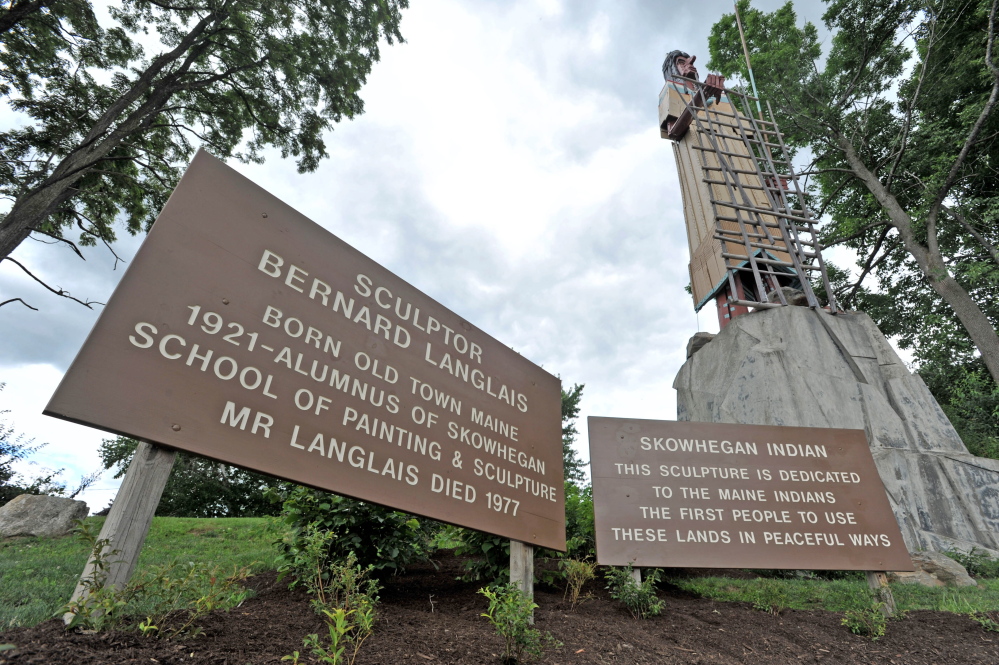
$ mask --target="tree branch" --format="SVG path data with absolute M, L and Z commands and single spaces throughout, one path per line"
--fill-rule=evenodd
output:
M 105 303 L 94 301 L 84 301 L 72 296 L 69 292 L 62 289 L 61 287 L 57 289 L 50 286 L 36 276 L 22 264 L 18 261 L 8 256 L 4 260 L 10 261 L 19 267 L 30 277 L 51 292 L 57 295 L 74 301 L 90 309 L 93 309 L 92 305 L 104 305 Z
M 10 303 L 17 302 L 21 302 L 25 306 L 34 311 L 40 311 L 36 308 L 27 303 L 19 297 L 10 299 L 0 302 L 0 307 Z
M 47 232 L 36 229 L 34 232 L 51 238 L 56 241 L 62 242 L 68 244 L 72 249 L 82 260 L 86 260 L 77 245 L 71 241 L 65 238 L 51 234 Z M 48 245 L 53 243 L 44 243 Z
M 842 244 L 849 241 L 862 237 L 869 231 L 872 229 L 884 226 L 888 226 L 887 222 L 882 221 L 880 222 L 876 222 L 865 225 L 858 231 L 850 235 L 823 242 L 823 248 L 826 248 Z
M 999 265 L 999 252 L 995 246 L 967 221 L 963 214 L 946 206 L 942 206 L 944 212 L 950 215 L 986 249 L 996 264 Z
M 875 266 L 875 257 L 880 249 L 889 232 L 892 227 L 886 227 L 881 233 L 872 250 L 866 260 L 862 271 L 856 282 L 848 295 L 842 299 L 844 307 L 853 300 L 860 288 L 863 281 Z M 885 255 L 878 260 L 878 264 L 886 256 L 890 253 L 890 249 Z
M 43 6 L 47 4 L 46 0 L 22 0 L 20 3 L 15 0 L 9 9 L 0 15 L 0 35 L 12 29 L 25 18 L 32 13 L 39 10 Z
M 931 251 L 936 252 L 937 239 L 935 234 L 936 228 L 936 220 L 945 200 L 958 178 L 958 174 L 963 166 L 985 123 L 999 99 L 999 69 L 993 61 L 993 53 L 996 31 L 996 17 L 999 0 L 993 0 L 989 16 L 988 38 L 986 46 L 985 62 L 993 78 L 993 83 L 990 95 L 943 183 L 938 190 L 927 214 L 927 232 Z
M 95 222 L 73 208 L 70 212 L 77 217 L 77 225 L 83 232 L 94 236 L 100 239 L 105 245 L 107 249 L 111 252 L 115 259 L 113 270 L 116 270 L 118 262 L 128 263 L 118 255 L 106 237 L 99 230 L 89 229 L 85 228 L 79 218 L 84 219 L 94 227 L 98 226 Z
M 931 27 L 926 49 L 917 83 L 916 89 L 908 103 L 899 140 L 899 147 L 886 178 L 886 187 L 890 189 L 897 169 L 906 151 L 908 136 L 911 126 L 913 111 L 920 94 L 925 75 L 927 71 L 931 53 L 934 43 L 934 36 L 937 24 L 935 16 L 931 21 Z

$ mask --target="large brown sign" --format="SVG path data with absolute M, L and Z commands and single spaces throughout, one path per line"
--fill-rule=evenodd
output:
M 191 452 L 286 479 L 536 545 L 565 550 L 560 381 L 411 286 L 203 151 L 195 157 L 46 409 L 47 414 Z
M 588 421 L 598 562 L 605 565 L 653 567 L 868 570 L 912 571 L 912 565 L 862 430 L 762 426 L 589 417 Z

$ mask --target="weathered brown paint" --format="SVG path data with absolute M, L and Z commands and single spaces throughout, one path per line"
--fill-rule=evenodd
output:
M 544 547 L 565 549 L 559 381 L 204 152 L 198 154 L 170 199 L 46 409 L 47 414 L 208 457 L 308 485 Z M 472 408 L 517 429 L 497 431 L 472 422 Z M 332 308 L 338 291 L 354 302 L 351 318 Z M 486 463 L 511 474 L 504 486 L 486 477 Z M 505 446 L 506 458 L 486 452 L 483 435 Z M 333 370 L 351 377 L 345 391 L 330 385 Z M 416 450 L 409 433 L 427 442 L 427 452 L 439 450 L 440 460 Z M 282 310 L 279 328 L 264 322 L 268 306 Z M 455 373 L 461 361 L 469 380 L 443 369 L 445 352 Z M 432 386 L 433 397 L 426 401 L 412 378 Z M 207 311 L 220 315 L 223 329 L 212 335 L 214 316 L 205 324 Z M 555 488 L 551 500 L 532 493 L 543 484 Z M 282 258 L 283 264 L 261 262 L 265 249 Z M 523 467 L 533 459 L 544 464 L 544 473 Z M 213 351 L 204 371 L 202 358 L 190 356 L 196 344 L 198 357 Z M 310 447 L 322 433 L 324 455 Z M 501 495 L 493 510 L 486 493 Z M 461 439 L 462 427 L 481 436 Z M 345 422 L 346 409 L 353 409 L 358 418 Z M 356 427 L 367 414 L 367 432 Z M 315 278 L 323 283 L 310 299 Z M 435 492 L 434 473 L 445 491 Z M 434 413 L 437 419 L 428 427 L 426 413 Z M 296 447 L 291 446 L 296 424 L 299 428 Z M 366 305 L 370 330 L 360 313 Z M 328 306 L 320 301 L 328 285 Z M 245 422 L 238 417 L 249 407 Z
M 912 570 L 912 565 L 862 430 L 762 426 L 589 417 L 588 422 L 594 501 L 597 557 L 599 564 L 667 567 L 873 570 Z M 757 454 L 737 453 L 732 445 L 727 452 L 682 452 L 683 444 L 669 444 L 668 439 L 714 441 L 718 451 L 724 442 L 756 443 Z M 781 480 L 781 471 L 803 472 L 835 472 L 854 473 L 850 482 Z M 816 455 L 821 445 L 827 456 L 772 456 L 766 444 L 808 444 Z M 776 491 L 831 493 L 835 503 L 777 501 Z M 766 501 L 720 498 L 719 490 L 749 490 Z M 874 534 L 880 546 L 853 546 L 849 534 Z M 829 524 L 824 513 L 851 513 L 857 524 Z M 752 522 L 752 510 L 772 511 L 776 514 L 767 522 Z M 780 539 L 803 544 L 766 544 L 764 532 L 780 533 Z M 825 544 L 826 536 L 811 545 L 805 544 L 805 533 L 823 533 L 835 544 Z M 674 477 L 673 467 L 690 467 L 699 478 Z M 685 510 L 701 509 L 701 516 L 713 515 L 720 520 L 695 519 Z M 749 521 L 735 521 L 732 510 L 749 510 Z M 798 511 L 814 512 L 818 523 L 809 523 L 798 515 Z M 740 543 L 739 532 L 754 533 L 756 543 Z M 731 471 L 711 472 L 712 468 L 740 470 L 733 479 L 721 479 L 712 475 L 733 475 Z M 660 508 L 658 517 L 652 518 L 652 507 Z M 765 480 L 763 470 L 769 471 L 773 480 Z

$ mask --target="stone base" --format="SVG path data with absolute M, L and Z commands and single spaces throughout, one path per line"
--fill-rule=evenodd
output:
M 60 497 L 24 494 L 16 497 L 0 508 L 0 537 L 32 536 L 46 538 L 52 538 L 68 535 L 76 527 L 76 521 L 85 518 L 89 512 L 86 502 Z
M 909 371 L 868 316 L 862 313 L 834 314 L 799 307 L 785 307 L 754 312 L 737 318 L 687 360 L 676 377 L 678 420 L 768 425 L 864 429 L 909 551 L 983 548 L 999 552 L 999 461 L 972 456 L 921 379 Z
M 888 574 L 889 580 L 895 582 L 903 584 L 916 584 L 929 587 L 954 586 L 959 587 L 978 586 L 976 581 L 968 575 L 967 570 L 959 563 L 938 552 L 928 551 L 909 552 L 916 571 L 912 572 L 892 572 Z

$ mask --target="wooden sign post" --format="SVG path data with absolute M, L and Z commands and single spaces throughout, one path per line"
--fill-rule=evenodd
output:
M 882 613 L 889 618 L 895 616 L 897 609 L 896 602 L 888 582 L 887 574 L 882 571 L 866 571 L 866 578 L 870 589 L 874 591 L 879 601 L 882 603 L 881 608 Z
M 514 585 L 532 601 L 534 597 L 533 581 L 534 577 L 534 546 L 515 540 L 510 540 L 510 583 Z M 534 624 L 533 613 L 529 622 Z
M 108 541 L 108 546 L 102 554 L 108 557 L 108 566 L 102 586 L 121 588 L 125 586 L 133 573 L 157 506 L 175 461 L 176 452 L 144 442 L 140 442 L 97 539 Z M 94 575 L 94 555 L 92 551 L 71 599 L 71 603 L 78 600 L 86 601 L 84 595 L 87 589 L 83 583 Z M 63 618 L 65 623 L 71 623 L 73 613 L 66 613 Z

